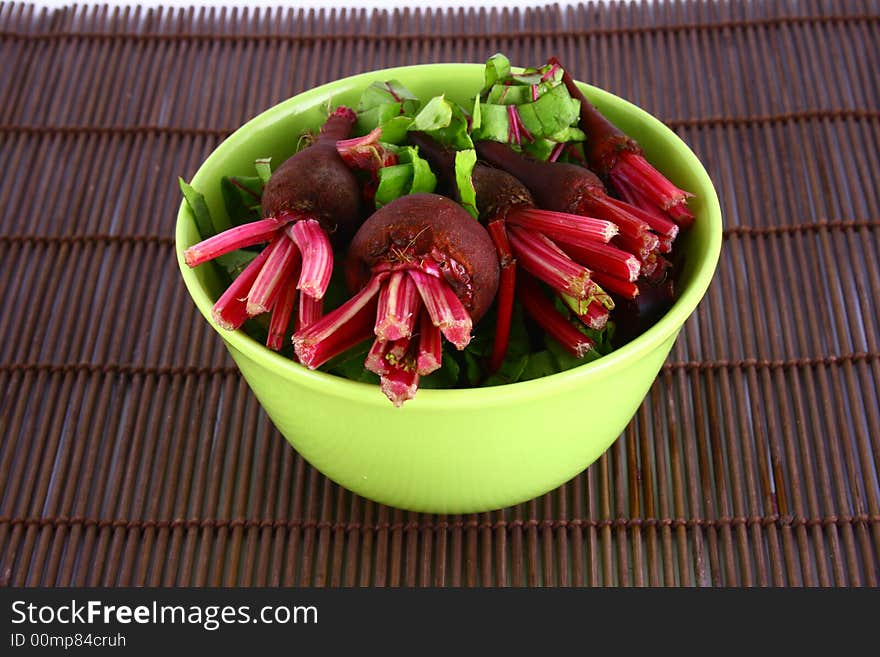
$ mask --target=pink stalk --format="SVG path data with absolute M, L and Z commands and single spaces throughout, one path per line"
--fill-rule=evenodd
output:
M 323 300 L 314 298 L 304 294 L 300 295 L 296 320 L 296 330 L 298 331 L 317 322 L 323 315 Z
M 566 143 L 560 142 L 553 147 L 547 161 L 553 162 L 557 161 L 565 149 Z
M 635 282 L 622 279 L 595 269 L 592 273 L 593 280 L 606 291 L 628 299 L 635 299 L 639 293 L 639 288 Z
M 301 363 L 313 370 L 331 358 L 370 336 L 373 328 L 376 304 L 374 300 L 387 274 L 375 274 L 364 288 L 343 304 L 314 323 L 296 332 L 293 337 L 295 351 Z
M 546 297 L 535 280 L 528 276 L 520 276 L 517 283 L 518 295 L 525 310 L 543 330 L 556 340 L 568 351 L 578 358 L 582 358 L 595 347 L 595 343 L 570 323 L 568 319 L 558 311 L 551 300 Z
M 461 351 L 469 344 L 471 337 L 472 321 L 470 316 L 458 297 L 445 281 L 416 269 L 409 269 L 408 273 L 412 278 L 434 325 L 438 327 L 444 336 Z
M 677 187 L 652 166 L 641 154 L 634 152 L 626 152 L 621 154 L 615 165 L 610 172 L 610 176 L 615 185 L 621 183 L 635 188 L 650 200 L 652 204 L 665 211 L 669 211 L 673 207 L 685 204 L 688 197 L 693 195 Z
M 684 202 L 673 205 L 667 209 L 668 213 L 679 226 L 688 227 L 692 225 L 695 219 L 695 215 L 693 213 Z
M 614 237 L 614 244 L 619 248 L 635 255 L 643 263 L 659 248 L 659 237 L 650 231 L 637 238 L 622 234 Z
M 496 327 L 492 353 L 490 359 L 490 372 L 496 372 L 501 366 L 506 355 L 509 343 L 509 338 L 515 289 L 516 269 L 516 262 L 513 257 L 504 222 L 496 219 L 488 224 L 488 230 L 495 246 L 501 268 L 499 285 L 496 297 Z
M 509 132 L 508 141 L 512 141 L 518 145 L 521 143 L 521 138 L 519 130 L 519 122 L 517 121 L 517 117 L 515 105 L 508 105 L 507 108 L 509 124 Z
M 410 350 L 411 338 L 403 338 L 391 342 L 385 357 L 388 362 L 392 365 L 403 367 L 413 363 L 407 363 L 407 357 Z
M 422 311 L 420 319 L 420 330 L 416 366 L 419 375 L 427 375 L 440 368 L 442 363 L 442 353 L 441 332 L 439 328 L 433 324 L 429 313 Z
M 557 71 L 558 71 L 561 65 L 557 62 L 551 61 L 550 66 L 546 72 L 542 76 L 542 81 L 546 81 L 552 79 Z
M 403 270 L 392 273 L 387 282 L 380 292 L 377 315 L 374 330 L 376 336 L 383 340 L 397 340 L 412 335 L 416 319 L 416 313 L 420 305 L 419 293 L 412 279 Z
M 607 220 L 579 215 L 529 208 L 518 208 L 508 214 L 507 221 L 513 224 L 537 232 L 541 232 L 553 239 L 565 240 L 569 242 L 578 243 L 582 241 L 598 241 L 606 243 L 619 233 L 618 227 L 613 223 Z
M 415 370 L 402 367 L 391 366 L 386 374 L 381 377 L 380 382 L 380 389 L 396 407 L 401 407 L 404 402 L 414 398 L 418 389 L 419 375 Z
M 368 171 L 376 171 L 381 168 L 392 165 L 397 164 L 398 160 L 397 155 L 383 146 L 379 141 L 382 132 L 381 127 L 377 127 L 365 136 L 336 141 L 336 150 L 348 166 L 353 168 Z
M 275 351 L 281 350 L 296 300 L 297 294 L 294 278 L 292 275 L 288 280 L 283 283 L 282 288 L 274 305 L 270 321 L 266 346 Z
M 626 235 L 632 238 L 640 238 L 650 231 L 650 224 L 628 211 L 625 205 L 618 202 L 604 194 L 584 198 L 578 211 L 579 214 L 599 217 L 610 221 L 616 224 L 621 235 Z
M 579 315 L 579 317 L 587 327 L 597 330 L 603 330 L 605 327 L 609 318 L 610 312 L 601 302 L 594 300 L 589 305 L 586 312 Z
M 247 314 L 252 317 L 269 311 L 273 306 L 285 282 L 287 282 L 301 262 L 296 247 L 284 233 L 280 233 L 266 249 L 268 256 L 266 261 L 248 293 L 247 306 Z
M 656 282 L 663 278 L 667 270 L 671 265 L 670 262 L 659 254 L 652 254 L 652 256 L 647 263 L 643 265 L 643 274 L 649 281 Z
M 248 317 L 247 310 L 247 299 L 248 293 L 269 255 L 267 248 L 260 252 L 233 281 L 217 301 L 212 308 L 212 317 L 218 325 L 227 330 L 234 330 L 242 326 Z
M 609 202 L 621 208 L 646 222 L 655 231 L 660 235 L 674 240 L 679 232 L 679 226 L 662 213 L 659 209 L 647 202 L 641 194 L 632 188 L 621 188 L 619 191 L 625 202 L 609 197 Z
M 559 239 L 562 249 L 575 261 L 582 264 L 593 272 L 600 271 L 631 282 L 637 280 L 641 267 L 639 259 L 630 253 L 610 245 L 596 242 L 584 242 L 577 244 L 572 244 L 563 239 Z
M 659 236 L 659 240 L 657 249 L 659 254 L 666 254 L 671 253 L 673 245 L 673 239 L 666 236 Z
M 534 137 L 529 132 L 526 128 L 521 119 L 516 105 L 508 105 L 507 108 L 509 123 L 509 140 L 513 140 L 519 146 L 524 138 L 530 142 L 534 141 Z
M 304 219 L 296 222 L 286 229 L 287 234 L 296 243 L 302 257 L 302 267 L 297 288 L 307 295 L 319 299 L 323 298 L 329 284 L 333 267 L 333 254 L 331 245 L 327 235 L 315 219 Z
M 543 235 L 510 225 L 508 232 L 511 245 L 520 265 L 527 271 L 549 284 L 553 288 L 579 299 L 587 298 L 592 288 L 589 270 L 575 262 L 553 245 Z
M 384 357 L 392 343 L 376 338 L 373 343 L 365 359 L 364 363 L 365 369 L 378 375 L 382 376 L 388 372 L 388 363 Z
M 286 221 L 273 218 L 268 218 L 233 227 L 223 232 L 208 238 L 188 248 L 184 253 L 185 262 L 188 266 L 193 267 L 235 250 L 269 241 L 273 238 L 277 230 L 284 225 Z

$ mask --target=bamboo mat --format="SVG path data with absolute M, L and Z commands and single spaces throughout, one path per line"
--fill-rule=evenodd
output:
M 0 3 L 0 272 L 3 295 L 0 327 L 0 583 L 17 585 L 658 585 L 877 585 L 880 574 L 880 243 L 880 90 L 880 2 L 807 0 L 800 2 L 635 3 L 503 12 L 322 13 L 74 8 L 50 12 L 21 4 Z M 190 177 L 213 147 L 245 120 L 292 94 L 349 74 L 394 65 L 443 61 L 481 61 L 500 49 L 516 63 L 536 63 L 556 52 L 579 77 L 629 99 L 666 121 L 696 151 L 717 184 L 725 219 L 725 241 L 716 279 L 627 431 L 594 466 L 558 490 L 513 508 L 468 517 L 413 514 L 371 503 L 338 488 L 306 464 L 275 431 L 183 287 L 173 255 L 172 232 L 179 199 L 175 176 Z

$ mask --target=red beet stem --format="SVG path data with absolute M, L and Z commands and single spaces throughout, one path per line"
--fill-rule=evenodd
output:
M 611 245 L 593 242 L 570 243 L 563 239 L 559 239 L 559 244 L 564 252 L 575 261 L 582 264 L 594 273 L 598 271 L 604 272 L 630 282 L 635 281 L 638 277 L 641 267 L 639 259 L 630 253 Z
M 488 223 L 488 231 L 495 245 L 501 267 L 499 285 L 496 300 L 496 327 L 489 367 L 491 373 L 497 372 L 500 368 L 506 355 L 508 348 L 515 288 L 516 272 L 516 262 L 512 254 L 511 247 L 503 221 L 497 220 Z
M 521 267 L 554 288 L 578 299 L 584 299 L 588 297 L 592 288 L 589 270 L 572 260 L 542 235 L 514 226 L 509 226 L 508 233 L 511 245 Z
M 569 242 L 592 241 L 607 242 L 619 233 L 618 228 L 613 222 L 603 219 L 573 214 L 521 207 L 513 210 L 508 216 L 508 222 L 544 234 L 553 239 L 568 240 Z
M 403 271 L 395 271 L 390 276 L 387 282 L 380 292 L 374 332 L 381 340 L 395 340 L 411 337 L 416 321 L 416 314 L 421 303 L 418 291 L 412 279 Z
M 414 366 L 413 359 L 409 358 L 411 342 L 411 338 L 407 337 L 391 341 L 386 353 L 385 358 L 391 366 L 406 367 Z
M 387 373 L 380 377 L 380 389 L 396 407 L 401 407 L 404 402 L 414 398 L 418 390 L 419 376 L 416 370 L 409 368 L 391 365 L 388 369 Z
M 557 58 L 553 57 L 548 60 L 548 64 L 562 68 L 563 72 L 562 80 L 571 96 L 580 102 L 580 122 L 579 127 L 587 134 L 586 153 L 592 169 L 596 170 L 600 175 L 607 176 L 621 154 L 629 152 L 641 152 L 640 148 L 637 143 L 626 135 L 606 118 L 588 101 L 567 70 Z
M 442 345 L 440 328 L 434 325 L 428 312 L 421 312 L 420 317 L 419 342 L 416 363 L 416 367 L 418 374 L 425 376 L 440 368 L 442 364 Z
M 323 300 L 314 298 L 302 293 L 299 298 L 295 329 L 298 331 L 315 323 L 323 317 Z
M 306 219 L 297 222 L 287 227 L 286 231 L 290 238 L 296 243 L 302 257 L 302 267 L 297 288 L 307 295 L 317 299 L 323 298 L 331 279 L 334 259 L 331 245 L 327 235 L 316 220 Z
M 609 202 L 621 208 L 644 221 L 655 231 L 660 235 L 674 240 L 679 232 L 679 226 L 665 215 L 657 208 L 648 203 L 641 194 L 629 188 L 625 192 L 623 187 L 619 191 L 623 202 L 609 197 Z
M 297 290 L 295 284 L 295 274 L 282 283 L 282 288 L 274 305 L 269 326 L 266 347 L 278 352 L 283 346 L 286 333 L 289 326 L 297 296 Z
M 595 270 L 592 273 L 592 277 L 595 282 L 605 290 L 611 293 L 627 299 L 635 299 L 639 294 L 639 289 L 637 283 L 619 278 L 601 271 Z
M 578 315 L 582 322 L 589 328 L 602 331 L 605 327 L 610 316 L 610 312 L 599 300 L 592 300 L 589 305 L 586 312 Z
M 614 244 L 620 248 L 636 256 L 643 263 L 659 248 L 659 239 L 655 233 L 647 232 L 641 236 L 634 238 L 628 235 L 621 234 L 614 238 Z
M 269 241 L 273 238 L 277 230 L 291 219 L 268 218 L 233 227 L 223 232 L 208 238 L 188 248 L 184 253 L 185 262 L 188 266 L 193 267 L 235 250 Z
M 227 330 L 235 330 L 242 326 L 248 317 L 247 310 L 247 299 L 248 293 L 261 270 L 269 254 L 267 248 L 260 252 L 234 280 L 212 307 L 212 317 L 218 325 Z
M 366 171 L 375 172 L 384 167 L 397 164 L 398 160 L 397 155 L 383 146 L 379 141 L 382 129 L 379 126 L 365 136 L 337 141 L 335 145 L 337 152 L 349 167 Z
M 651 226 L 645 221 L 628 211 L 626 205 L 619 202 L 614 203 L 612 199 L 603 193 L 587 197 L 583 197 L 577 209 L 578 214 L 582 214 L 599 217 L 615 223 L 619 229 L 619 234 L 626 235 L 637 239 L 650 231 Z
M 616 185 L 622 183 L 633 187 L 646 197 L 651 203 L 662 210 L 667 211 L 674 206 L 685 203 L 687 198 L 693 195 L 678 188 L 655 169 L 642 155 L 635 153 L 622 153 L 610 174 L 611 180 Z
M 367 370 L 381 376 L 385 374 L 388 370 L 388 363 L 385 358 L 385 356 L 392 343 L 376 338 L 373 343 L 365 358 L 364 365 Z
M 551 300 L 547 298 L 536 281 L 531 276 L 523 275 L 518 277 L 517 286 L 518 296 L 525 310 L 547 334 L 556 340 L 570 353 L 579 358 L 584 357 L 596 344 L 570 323 L 568 319 L 558 311 Z
M 300 259 L 296 246 L 284 233 L 279 233 L 265 250 L 269 253 L 267 258 L 248 294 L 247 303 L 247 314 L 252 317 L 267 312 L 272 309 L 285 283 L 289 280 L 293 273 L 300 264 Z
M 416 269 L 408 269 L 408 273 L 415 283 L 423 302 L 434 325 L 438 327 L 445 337 L 460 350 L 464 349 L 469 343 L 471 338 L 472 322 L 471 318 L 461 301 L 445 281 Z
M 302 364 L 314 370 L 331 358 L 360 342 L 370 336 L 374 325 L 376 304 L 374 300 L 387 274 L 375 274 L 364 288 L 339 307 L 329 313 L 313 324 L 298 331 L 293 335 L 293 342 L 296 354 Z

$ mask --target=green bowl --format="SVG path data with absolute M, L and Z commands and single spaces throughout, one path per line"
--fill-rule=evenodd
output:
M 465 513 L 485 511 L 523 502 L 563 484 L 595 461 L 623 431 L 645 397 L 683 325 L 705 293 L 718 263 L 722 231 L 720 207 L 711 180 L 696 156 L 671 130 L 639 108 L 598 88 L 581 85 L 591 101 L 617 125 L 640 142 L 650 160 L 675 183 L 697 195 L 690 204 L 696 215 L 695 226 L 681 240 L 687 250 L 686 264 L 680 274 L 679 297 L 667 314 L 640 337 L 597 361 L 541 379 L 490 388 L 451 390 L 423 389 L 401 408 L 394 408 L 377 387 L 310 370 L 265 348 L 240 330 L 231 333 L 216 326 L 210 309 L 220 290 L 209 266 L 191 269 L 184 264 L 183 250 L 198 241 L 194 220 L 185 202 L 180 205 L 176 229 L 177 256 L 183 279 L 201 313 L 223 339 L 249 386 L 277 428 L 306 460 L 332 480 L 369 499 L 400 508 L 431 513 Z M 255 158 L 270 156 L 278 163 L 291 155 L 301 131 L 319 126 L 329 104 L 354 104 L 365 87 L 374 80 L 396 79 L 424 100 L 440 93 L 464 105 L 482 86 L 484 67 L 480 64 L 434 64 L 387 69 L 346 78 L 302 93 L 260 114 L 229 137 L 202 163 L 191 184 L 205 195 L 211 212 L 224 213 L 219 184 L 222 175 L 252 175 Z

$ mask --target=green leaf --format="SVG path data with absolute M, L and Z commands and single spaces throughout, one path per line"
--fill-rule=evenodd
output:
M 437 182 L 436 176 L 432 171 L 427 161 L 418 155 L 417 149 L 410 148 L 411 154 L 412 181 L 410 186 L 409 193 L 425 192 L 429 193 L 435 190 Z
M 480 124 L 472 129 L 472 139 L 479 141 L 496 141 L 504 143 L 508 142 L 510 132 L 509 125 L 509 116 L 506 107 L 501 105 L 481 103 L 479 111 L 481 116 Z
M 487 60 L 485 68 L 485 83 L 484 88 L 488 89 L 492 87 L 497 80 L 503 80 L 509 76 L 511 72 L 510 62 L 507 57 L 500 53 L 496 53 Z
M 378 172 L 379 182 L 375 197 L 376 208 L 379 208 L 404 195 L 411 184 L 412 176 L 412 164 L 400 164 L 381 168 Z
M 457 150 L 459 149 L 474 148 L 469 132 L 468 118 L 461 107 L 441 95 L 431 99 L 416 116 L 410 126 L 409 130 L 426 132 L 441 144 Z
M 472 172 L 477 160 L 476 151 L 471 149 L 457 151 L 455 159 L 455 176 L 461 203 L 464 208 L 473 216 L 477 219 L 478 215 L 476 201 L 476 194 L 472 179 Z
M 398 153 L 399 164 L 381 168 L 378 172 L 379 184 L 375 198 L 377 209 L 402 196 L 419 192 L 433 192 L 436 187 L 436 178 L 427 161 L 420 157 L 417 148 L 407 146 L 400 149 Z
M 447 127 L 451 124 L 453 114 L 452 103 L 446 100 L 444 95 L 433 97 L 415 117 L 410 127 L 411 130 L 429 132 Z
M 474 98 L 471 120 L 471 131 L 477 130 L 481 127 L 482 119 L 481 108 L 482 106 L 479 95 Z
M 408 116 L 396 116 L 385 121 L 381 125 L 381 130 L 380 141 L 389 144 L 399 145 L 405 142 L 407 133 L 412 123 L 412 118 Z
M 362 94 L 357 107 L 358 119 L 355 130 L 357 134 L 365 134 L 377 127 L 381 126 L 383 131 L 382 140 L 391 143 L 399 143 L 402 139 L 404 132 L 400 131 L 401 118 L 409 119 L 417 113 L 422 102 L 398 81 L 394 80 L 374 82 L 366 88 Z M 387 127 L 388 132 L 386 136 L 386 124 L 392 124 Z
M 559 132 L 572 124 L 577 122 L 579 118 L 579 103 L 570 97 L 564 85 L 558 85 L 542 96 L 536 101 L 518 106 L 518 111 L 523 124 L 534 137 L 548 137 Z
M 520 376 L 520 381 L 532 380 L 553 374 L 559 371 L 557 362 L 551 353 L 547 349 L 530 354 L 527 362 Z
M 271 158 L 260 158 L 255 161 L 255 168 L 258 175 L 264 186 L 268 181 L 272 174 L 271 165 Z
M 193 214 L 197 230 L 202 240 L 206 239 L 220 232 L 214 222 L 206 202 L 204 195 L 196 191 L 192 186 L 185 182 L 183 178 L 179 177 L 178 180 L 181 191 L 185 199 Z
M 259 177 L 230 176 L 221 178 L 221 190 L 227 214 L 232 225 L 239 225 L 260 219 L 262 214 L 260 202 L 263 186 L 263 180 Z

